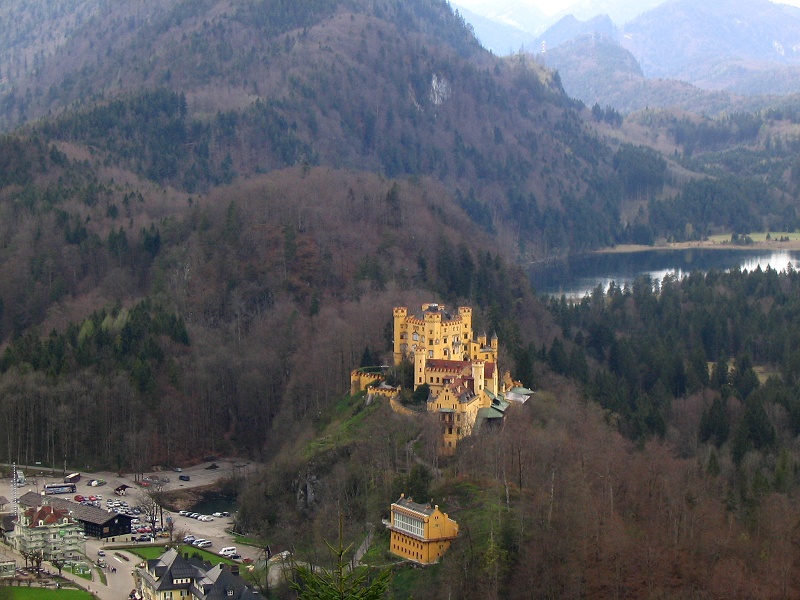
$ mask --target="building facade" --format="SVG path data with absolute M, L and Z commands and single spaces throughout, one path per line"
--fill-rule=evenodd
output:
M 472 308 L 459 306 L 457 313 L 448 312 L 445 305 L 430 303 L 421 305 L 421 312 L 411 315 L 407 307 L 393 308 L 394 338 L 394 360 L 397 365 L 405 358 L 414 362 L 414 390 L 425 384 L 429 389 L 427 411 L 437 415 L 442 434 L 441 453 L 447 455 L 454 453 L 458 442 L 489 420 L 500 424 L 508 404 L 504 397 L 506 385 L 501 382 L 497 363 L 499 342 L 496 334 L 489 338 L 485 334 L 475 337 L 472 328 Z M 520 396 L 522 403 L 528 396 Z
M 174 549 L 169 549 L 161 557 L 147 561 L 145 567 L 138 569 L 142 595 L 145 600 L 222 600 L 254 600 L 262 598 L 260 594 L 247 586 L 241 577 L 231 571 L 229 566 L 221 563 L 214 566 L 187 555 L 181 555 Z
M 21 553 L 25 552 L 40 551 L 46 560 L 57 559 L 75 560 L 85 553 L 85 544 L 82 526 L 73 519 L 67 511 L 46 504 L 41 506 L 28 508 L 23 512 L 15 526 L 10 540 L 14 549 Z
M 130 534 L 133 517 L 108 511 L 98 507 L 85 505 L 60 498 L 51 498 L 47 501 L 52 505 L 67 512 L 73 519 L 81 525 L 84 534 L 91 537 L 115 540 L 116 538 L 127 539 Z
M 397 556 L 422 564 L 432 564 L 438 561 L 450 547 L 451 541 L 458 536 L 458 524 L 439 509 L 438 505 L 433 507 L 416 503 L 403 495 L 391 506 L 390 521 L 384 523 L 390 531 L 390 551 Z

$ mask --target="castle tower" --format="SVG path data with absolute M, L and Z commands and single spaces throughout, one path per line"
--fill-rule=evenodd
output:
M 415 390 L 425 382 L 425 368 L 427 360 L 425 352 L 414 352 L 414 384 L 413 389 Z
M 485 362 L 477 360 L 472 362 L 472 375 L 474 382 L 475 387 L 474 392 L 478 395 L 484 387 Z
M 463 306 L 458 308 L 459 314 L 461 316 L 462 324 L 462 332 L 468 334 L 465 339 L 462 334 L 462 339 L 467 340 L 471 340 L 472 336 L 472 308 L 470 307 Z
M 404 354 L 408 354 L 408 334 L 406 324 L 406 320 L 408 313 L 407 307 L 393 307 L 393 355 L 394 365 L 399 365 L 402 361 Z

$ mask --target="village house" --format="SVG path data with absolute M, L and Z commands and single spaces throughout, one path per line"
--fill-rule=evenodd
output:
M 220 599 L 229 600 L 256 600 L 262 597 L 258 592 L 248 587 L 240 576 L 232 572 L 230 566 L 222 563 L 212 567 L 210 563 L 178 553 L 175 549 L 169 549 L 161 557 L 147 561 L 145 566 L 138 569 L 141 582 L 141 592 L 145 600 L 175 600 L 179 598 L 202 600 Z
M 41 506 L 27 508 L 19 517 L 9 538 L 12 547 L 20 553 L 37 551 L 42 553 L 45 560 L 60 559 L 74 560 L 80 558 L 85 552 L 85 544 L 82 526 L 71 517 L 67 511 L 46 504 Z
M 391 520 L 383 522 L 390 531 L 390 553 L 421 564 L 432 564 L 438 561 L 449 548 L 451 541 L 458 536 L 458 524 L 439 509 L 438 505 L 433 507 L 413 502 L 411 498 L 403 496 L 391 505 Z

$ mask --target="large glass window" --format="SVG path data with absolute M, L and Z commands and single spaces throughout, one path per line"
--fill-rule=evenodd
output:
M 398 529 L 405 532 L 419 537 L 423 537 L 424 531 L 423 520 L 415 518 L 396 512 L 394 515 L 394 526 Z

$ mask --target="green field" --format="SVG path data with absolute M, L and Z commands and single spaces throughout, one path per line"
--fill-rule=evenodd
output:
M 87 580 L 92 582 L 92 575 L 90 566 L 84 562 L 80 562 L 75 565 L 65 566 L 64 571 Z
M 182 554 L 188 553 L 190 557 L 194 553 L 200 554 L 203 560 L 207 561 L 215 565 L 219 563 L 230 564 L 236 564 L 236 562 L 219 556 L 216 554 L 202 549 L 187 545 L 180 545 L 178 551 Z M 126 550 L 146 560 L 158 558 L 165 552 L 165 547 L 159 546 L 149 546 L 147 547 L 134 547 L 126 548 Z
M 245 545 L 257 548 L 263 548 L 264 544 L 258 540 L 229 531 L 226 532 L 230 534 L 234 537 L 236 545 Z
M 0 600 L 90 600 L 93 596 L 89 593 L 81 590 L 69 589 L 50 589 L 30 587 L 7 586 L 0 588 Z

